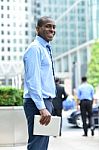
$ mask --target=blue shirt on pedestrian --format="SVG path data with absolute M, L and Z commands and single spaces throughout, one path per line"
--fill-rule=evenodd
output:
M 89 100 L 93 100 L 94 94 L 94 90 L 93 86 L 89 84 L 86 82 L 84 83 L 83 83 L 79 86 L 77 96 L 78 94 L 78 98 L 79 100 L 88 99 Z
M 25 72 L 24 73 L 24 98 L 31 98 L 34 102 L 39 110 L 45 108 L 45 104 L 44 103 L 43 98 L 50 98 L 48 97 L 54 98 L 55 96 L 55 85 L 52 68 L 52 64 L 49 53 L 48 49 L 46 47 L 49 43 L 47 42 L 42 38 L 38 36 L 36 36 L 35 40 L 32 42 L 25 52 L 24 57 L 23 55 L 24 68 Z

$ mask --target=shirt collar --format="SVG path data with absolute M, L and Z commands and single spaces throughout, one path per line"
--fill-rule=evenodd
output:
M 50 42 L 45 41 L 42 37 L 38 36 L 36 36 L 36 40 L 38 40 L 42 46 L 46 48 L 47 45 L 51 46 L 50 43 Z

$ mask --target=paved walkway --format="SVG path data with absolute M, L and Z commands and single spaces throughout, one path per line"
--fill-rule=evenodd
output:
M 99 129 L 98 127 L 95 131 L 95 136 L 91 136 L 90 130 L 88 133 L 88 137 L 84 137 L 82 136 L 83 132 L 82 128 L 81 130 L 80 128 L 79 131 L 70 129 L 68 130 L 67 128 L 65 129 L 66 124 L 65 126 L 64 124 L 63 128 L 62 137 L 53 138 L 55 137 L 50 137 L 49 148 L 48 150 L 99 150 Z M 26 145 L 24 146 L 8 147 L 0 147 L 0 150 L 27 150 Z M 65 111 L 63 114 L 64 119 L 65 117 L 64 121 L 65 123 L 67 114 Z
M 55 139 L 50 139 L 50 141 L 49 150 L 99 150 L 99 132 L 97 131 L 96 130 L 95 135 L 93 138 L 90 134 L 88 137 L 83 137 L 82 134 L 82 130 L 81 132 L 77 132 L 73 134 L 73 133 L 69 131 L 69 133 L 67 130 L 65 133 L 64 131 L 63 137 L 59 138 L 61 137 L 59 137 Z
M 87 137 L 83 137 L 82 134 L 82 129 L 80 132 L 72 131 L 74 132 L 68 131 L 63 132 L 63 133 L 62 137 L 58 137 L 56 138 L 52 137 L 50 138 L 49 149 L 47 150 L 99 150 L 99 129 L 96 129 L 95 132 L 95 136 L 92 137 L 89 132 L 89 136 Z M 0 150 L 27 150 L 26 147 L 27 146 L 18 146 L 14 147 L 0 147 Z

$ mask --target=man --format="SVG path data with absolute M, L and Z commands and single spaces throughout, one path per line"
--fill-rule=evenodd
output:
M 88 84 L 87 79 L 87 77 L 82 77 L 82 84 L 79 86 L 78 91 L 78 98 L 80 101 L 80 109 L 82 118 L 84 133 L 83 137 L 84 136 L 88 136 L 88 127 L 91 127 L 91 133 L 93 137 L 94 133 L 94 129 L 92 123 L 92 109 L 93 99 L 94 93 L 94 89 L 92 85 Z M 87 121 L 87 117 L 88 119 L 88 124 Z
M 56 92 L 57 90 L 56 96 L 53 100 L 53 115 L 56 116 L 60 116 L 61 118 L 60 131 L 59 135 L 61 136 L 62 120 L 62 110 L 63 106 L 62 108 L 62 103 L 67 97 L 68 96 L 65 91 L 64 86 L 63 88 L 60 84 L 60 79 L 59 78 L 55 78 L 56 88 Z
M 56 97 L 55 96 L 55 85 L 53 72 L 52 61 L 50 55 L 51 55 L 50 51 L 51 51 L 49 42 L 52 41 L 53 38 L 55 34 L 55 22 L 49 17 L 43 16 L 45 17 L 41 17 L 38 21 L 36 29 L 37 35 L 34 41 L 30 44 L 25 53 L 24 56 L 23 61 L 24 59 L 24 68 L 25 72 L 24 77 L 24 108 L 27 120 L 28 126 L 28 132 L 29 136 L 27 149 L 30 150 L 47 150 L 48 147 L 49 137 L 47 136 L 33 135 L 33 131 L 34 115 L 41 115 L 40 123 L 43 125 L 48 125 L 51 119 L 52 107 L 52 98 Z

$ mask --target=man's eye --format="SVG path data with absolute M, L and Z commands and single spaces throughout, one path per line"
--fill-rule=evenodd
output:
M 50 25 L 46 25 L 47 28 L 50 28 L 52 26 Z
M 57 26 L 53 25 L 53 29 L 57 28 L 55 27 Z
M 54 25 L 46 25 L 47 28 L 51 28 L 55 29 L 56 26 Z

